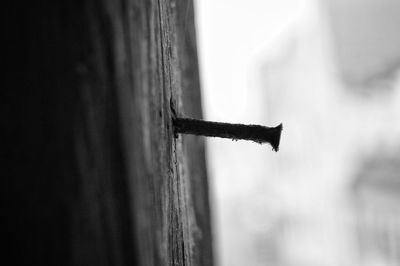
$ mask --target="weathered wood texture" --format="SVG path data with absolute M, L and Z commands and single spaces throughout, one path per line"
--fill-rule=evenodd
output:
M 153 0 L 95 0 L 61 1 L 35 1 L 12 14 L 9 51 L 14 51 L 15 56 L 7 77 L 8 86 L 3 91 L 2 117 L 3 125 L 2 161 L 6 164 L 2 171 L 2 178 L 8 181 L 11 211 L 7 219 L 10 223 L 10 254 L 16 263 L 48 265 L 212 265 L 212 253 L 207 181 L 203 140 L 195 136 L 174 139 L 171 120 L 173 108 L 177 114 L 201 119 L 201 108 L 193 9 L 193 1 Z M 19 42 L 18 48 L 12 46 Z

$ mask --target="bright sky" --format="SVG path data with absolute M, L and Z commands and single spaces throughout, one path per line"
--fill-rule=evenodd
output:
M 201 0 L 196 2 L 197 26 L 201 71 L 203 86 L 203 99 L 205 114 L 208 119 L 229 121 L 256 120 L 258 114 L 254 113 L 251 96 L 253 88 L 251 68 L 259 58 L 261 54 L 268 52 L 269 47 L 296 24 L 310 17 L 310 13 L 314 11 L 315 5 L 313 0 L 249 0 L 245 1 L 239 0 Z

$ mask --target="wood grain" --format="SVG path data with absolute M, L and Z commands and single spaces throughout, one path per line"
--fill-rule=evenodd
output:
M 171 105 L 177 113 L 201 118 L 200 89 L 192 1 L 136 0 L 97 0 L 61 1 L 36 1 L 22 8 L 15 6 L 11 24 L 10 51 L 16 54 L 9 65 L 8 84 L 2 94 L 5 103 L 2 107 L 3 134 L 2 157 L 6 166 L 2 170 L 2 178 L 8 181 L 8 195 L 13 198 L 8 216 L 10 239 L 10 255 L 16 264 L 39 265 L 213 265 L 208 189 L 203 140 L 196 137 L 175 140 L 173 136 Z

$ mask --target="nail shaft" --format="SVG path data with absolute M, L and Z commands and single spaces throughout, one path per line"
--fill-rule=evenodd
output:
M 235 124 L 215 122 L 184 118 L 175 118 L 173 121 L 175 133 L 189 134 L 207 136 L 212 137 L 229 138 L 233 140 L 250 140 L 261 144 L 264 143 L 270 143 L 275 151 L 279 151 L 279 145 L 282 128 L 282 123 L 276 127 L 268 127 L 257 125 L 251 125 Z

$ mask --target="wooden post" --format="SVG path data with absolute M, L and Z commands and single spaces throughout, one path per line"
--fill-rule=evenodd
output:
M 203 139 L 192 136 L 175 139 L 172 126 L 172 109 L 179 114 L 201 119 L 201 107 L 193 8 L 193 1 L 155 0 L 113 0 L 47 1 L 43 0 L 10 10 L 9 50 L 15 57 L 8 63 L 7 86 L 3 91 L 2 117 L 3 127 L 2 160 L 5 166 L 0 170 L 7 185 L 10 211 L 6 216 L 9 223 L 10 255 L 16 264 L 38 265 L 213 265 L 207 181 Z

